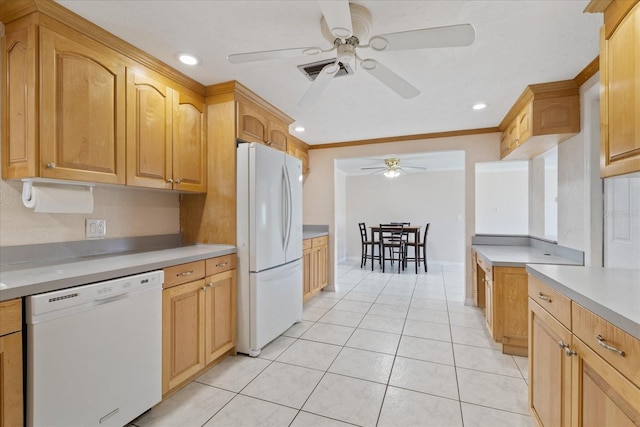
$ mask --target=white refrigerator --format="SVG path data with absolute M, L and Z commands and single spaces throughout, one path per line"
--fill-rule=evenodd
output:
M 237 154 L 237 204 L 238 298 L 237 351 L 254 357 L 258 355 L 263 347 L 301 319 L 302 313 L 302 170 L 301 161 L 285 153 L 261 144 L 238 141 Z

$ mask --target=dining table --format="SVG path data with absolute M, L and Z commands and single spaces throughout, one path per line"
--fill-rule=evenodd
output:
M 409 237 L 405 244 L 406 245 L 414 247 L 415 254 L 418 254 L 419 248 L 421 244 L 419 238 L 420 234 L 421 226 L 408 226 L 398 226 L 396 227 L 399 231 L 401 228 L 403 232 L 407 233 L 408 236 L 412 236 L 414 237 Z M 373 242 L 378 242 L 381 240 L 380 237 L 381 229 L 383 228 L 386 230 L 393 229 L 394 226 L 386 226 L 382 227 L 378 226 L 370 226 L 371 232 L 371 237 Z M 378 234 L 378 238 L 376 241 L 376 232 Z

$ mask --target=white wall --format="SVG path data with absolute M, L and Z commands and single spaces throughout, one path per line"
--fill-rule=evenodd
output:
M 179 194 L 158 191 L 111 187 L 94 187 L 94 212 L 90 214 L 59 214 L 35 213 L 23 205 L 21 198 L 22 183 L 2 180 L 0 184 L 0 246 L 7 246 L 31 244 L 76 241 L 85 239 L 85 218 L 101 218 L 107 220 L 107 238 L 139 236 L 176 233 L 180 232 L 179 215 Z
M 518 162 L 511 161 L 476 164 L 476 234 L 494 234 L 529 235 L 528 224 L 528 161 Z
M 335 171 L 335 185 L 334 189 L 335 199 L 335 213 L 336 235 L 341 236 L 345 236 L 347 233 L 347 223 L 348 198 L 346 181 L 347 177 L 345 173 L 337 169 Z M 338 239 L 336 242 L 336 257 L 338 262 L 343 262 L 347 260 L 348 256 L 347 243 L 346 239 Z
M 439 171 L 405 174 L 393 179 L 386 178 L 383 174 L 358 176 L 348 176 L 346 180 L 346 189 L 347 201 L 346 218 L 347 230 L 346 234 L 338 234 L 338 239 L 347 241 L 347 256 L 351 259 L 360 259 L 361 247 L 358 223 L 365 222 L 368 227 L 391 222 L 409 222 L 415 226 L 422 226 L 422 233 L 426 224 L 430 223 L 427 249 L 429 262 L 464 264 L 464 184 L 465 174 L 463 170 L 458 171 Z
M 336 231 L 335 216 L 334 186 L 335 182 L 334 159 L 377 156 L 383 156 L 389 153 L 411 153 L 460 150 L 465 152 L 465 198 L 463 219 L 464 229 L 465 261 L 467 296 L 471 296 L 471 277 L 470 254 L 471 238 L 475 231 L 475 163 L 499 160 L 499 133 L 486 134 L 394 142 L 310 150 L 309 155 L 311 172 L 304 182 L 304 224 L 325 224 L 329 226 L 329 285 L 334 285 L 334 271 L 337 259 L 335 235 Z

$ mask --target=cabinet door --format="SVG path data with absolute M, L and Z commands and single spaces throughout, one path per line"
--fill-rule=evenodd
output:
M 205 363 L 204 357 L 205 353 L 204 347 L 205 303 L 205 279 L 195 281 L 163 290 L 163 394 L 185 381 L 204 367 Z
M 287 126 L 280 122 L 279 121 L 269 120 L 268 125 L 268 132 L 267 145 L 282 151 L 287 151 L 287 144 L 289 136 Z
M 629 427 L 640 425 L 640 389 L 606 362 L 579 339 L 573 335 L 572 349 L 578 354 L 573 360 L 572 393 L 572 405 L 574 412 L 572 419 L 572 427 L 598 427 L 602 426 Z
M 205 344 L 206 357 L 205 364 L 209 363 L 217 358 L 221 355 L 235 346 L 236 326 L 236 270 L 231 270 L 214 275 L 207 278 L 206 302 L 205 315 L 205 331 L 206 335 Z
M 23 378 L 22 355 L 22 332 L 16 332 L 11 334 L 0 337 L 0 397 L 0 426 L 23 426 Z
M 600 71 L 601 87 L 605 90 L 601 102 L 601 176 L 611 176 L 640 171 L 640 66 L 640 4 L 636 4 L 606 40 L 604 28 L 601 35 Z
M 518 146 L 520 141 L 519 138 L 518 123 L 516 119 L 514 122 L 510 124 L 509 128 L 507 130 L 509 151 L 513 150 L 514 149 Z
M 494 314 L 493 291 L 493 284 L 491 280 L 485 277 L 485 308 L 486 324 L 489 331 L 493 339 L 495 339 L 494 328 Z
M 125 184 L 125 69 L 124 60 L 114 52 L 86 37 L 79 42 L 56 33 L 44 26 L 40 28 L 41 79 L 40 126 L 41 177 L 119 184 Z
M 547 312 L 531 299 L 529 299 L 529 407 L 532 415 L 541 427 L 569 426 L 571 419 L 571 366 L 572 358 L 565 354 L 565 345 L 571 345 L 571 333 Z
M 528 304 L 528 277 L 524 267 L 495 267 L 493 271 L 493 300 L 495 304 L 493 308 L 494 318 L 494 323 L 493 327 L 495 332 L 494 339 L 499 340 L 503 343 L 503 353 L 527 356 L 527 348 L 528 324 L 527 320 Z
M 311 284 L 313 275 L 312 264 L 312 249 L 304 249 L 303 252 L 303 298 L 305 298 L 310 294 L 311 290 Z
M 173 173 L 174 189 L 193 192 L 206 192 L 206 167 L 205 120 L 205 105 L 203 100 L 195 96 L 175 91 L 174 95 L 173 142 Z
M 529 102 L 517 116 L 518 140 L 518 145 L 521 144 L 529 138 L 532 134 L 532 104 Z
M 500 157 L 501 159 L 505 157 L 509 152 L 510 151 L 509 140 L 509 135 L 507 131 L 503 132 L 502 131 L 500 142 Z
M 172 167 L 172 90 L 160 81 L 128 69 L 127 74 L 127 177 L 126 181 L 127 185 L 171 189 Z
M 327 286 L 328 280 L 328 245 L 323 245 L 317 248 L 318 257 L 317 272 L 318 276 L 317 281 L 317 287 L 321 289 Z
M 246 101 L 237 103 L 237 128 L 237 137 L 248 142 L 253 142 L 266 143 L 267 139 L 267 126 L 268 122 L 265 113 L 257 107 Z

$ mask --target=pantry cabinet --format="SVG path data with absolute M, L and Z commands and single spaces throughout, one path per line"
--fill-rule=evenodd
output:
M 601 138 L 601 177 L 607 177 L 640 171 L 640 66 L 640 4 L 636 1 L 625 1 L 615 0 L 604 11 L 604 25 L 601 30 L 600 55 L 600 74 L 601 96 L 600 102 Z
M 236 280 L 235 254 L 179 265 L 165 269 L 165 280 L 163 292 L 163 371 L 162 390 L 164 397 L 197 375 L 205 368 L 233 350 L 235 346 L 236 310 Z
M 574 135 L 580 131 L 580 111 L 579 88 L 575 81 L 569 80 L 542 84 L 529 85 L 509 111 L 498 127 L 502 132 L 500 143 L 500 158 L 504 160 L 521 160 L 530 159 L 546 151 Z
M 22 307 L 21 298 L 0 303 L 0 397 L 0 426 L 23 426 L 23 368 L 22 363 L 23 359 L 22 352 Z
M 206 156 L 204 132 L 205 120 L 205 107 L 203 97 L 188 93 L 186 89 L 176 87 L 174 83 L 148 70 L 138 71 L 127 69 L 127 185 L 197 192 L 206 192 Z
M 529 406 L 532 417 L 539 426 L 637 426 L 640 422 L 640 341 L 556 291 L 533 276 L 529 276 L 530 287 L 529 294 Z

